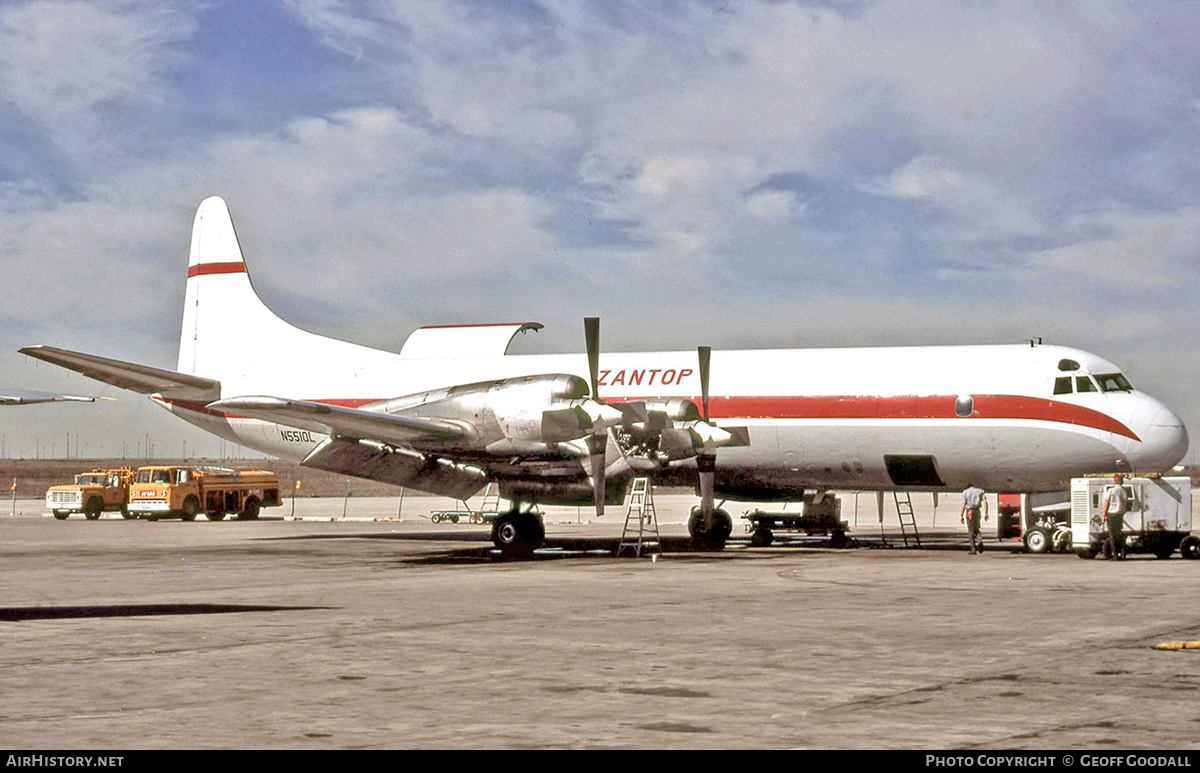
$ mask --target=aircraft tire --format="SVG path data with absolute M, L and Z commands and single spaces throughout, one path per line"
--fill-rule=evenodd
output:
M 529 558 L 544 541 L 545 532 L 543 523 L 538 517 L 530 513 L 510 512 L 497 519 L 493 527 L 492 534 L 493 542 L 505 558 Z
M 713 513 L 713 527 L 711 531 L 705 531 L 703 527 L 703 516 L 699 506 L 693 508 L 689 520 L 689 531 L 691 535 L 693 548 L 698 550 L 709 551 L 718 551 L 723 550 L 726 541 L 732 532 L 732 520 L 724 510 L 716 509 Z

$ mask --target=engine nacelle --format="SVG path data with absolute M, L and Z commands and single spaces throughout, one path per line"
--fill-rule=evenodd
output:
M 518 450 L 528 452 L 543 449 L 547 452 L 558 451 L 557 444 L 573 441 L 593 431 L 596 402 L 588 399 L 589 387 L 583 378 L 565 374 L 545 374 L 462 385 L 405 396 L 363 407 L 398 415 L 462 422 L 473 427 L 477 435 L 476 444 L 494 453 L 503 455 Z

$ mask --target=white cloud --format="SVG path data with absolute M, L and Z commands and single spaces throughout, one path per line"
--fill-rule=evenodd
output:
M 116 107 L 146 111 L 158 109 L 173 98 L 166 76 L 180 60 L 171 45 L 185 39 L 195 28 L 194 20 L 188 12 L 161 4 L 134 0 L 91 2 L 63 0 L 37 0 L 7 4 L 0 12 L 0 97 L 40 128 L 71 161 L 87 168 L 95 157 L 112 152 L 125 141 L 129 126 L 114 127 L 109 110 Z
M 1177 286 L 1182 279 L 1190 284 L 1195 280 L 1186 274 L 1200 254 L 1200 205 L 1171 212 L 1130 212 L 1117 209 L 1078 218 L 1070 227 L 1075 239 L 1067 245 L 1034 254 L 1030 267 L 1060 275 L 1067 281 L 1085 280 L 1116 291 L 1139 291 Z
M 346 68 L 320 71 L 328 102 L 297 116 L 258 105 L 254 129 L 213 127 L 198 119 L 184 138 L 160 130 L 205 113 L 203 99 L 236 99 L 234 94 L 190 94 L 202 101 L 180 110 L 181 86 L 218 44 L 225 6 L 23 1 L 0 9 L 0 97 L 70 162 L 69 180 L 37 174 L 0 181 L 0 254 L 20 279 L 0 324 L 16 346 L 32 327 L 60 343 L 86 346 L 116 329 L 133 329 L 116 352 L 169 351 L 192 210 L 201 197 L 222 194 L 230 201 L 258 286 L 286 317 L 361 341 L 432 321 L 552 314 L 574 349 L 582 306 L 605 314 L 609 340 L 620 346 L 1020 340 L 1035 335 L 1095 337 L 1094 321 L 1078 311 L 1131 283 L 1146 297 L 1126 313 L 1124 330 L 1190 325 L 1199 172 L 1194 151 L 1198 62 L 1189 6 L 1163 2 L 1149 7 L 942 3 L 350 3 L 294 0 L 284 5 Z M 108 307 L 88 330 L 69 334 L 89 304 L 82 276 L 118 275 L 150 300 Z

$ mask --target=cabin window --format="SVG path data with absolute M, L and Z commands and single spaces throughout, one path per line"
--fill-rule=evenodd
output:
M 1058 365 L 1058 369 L 1061 371 L 1068 372 L 1078 370 L 1081 366 L 1077 361 L 1070 359 L 1061 359 Z
M 1076 376 L 1076 391 L 1081 393 L 1098 391 L 1098 390 L 1094 382 L 1087 376 Z
M 1104 392 L 1110 392 L 1117 391 L 1126 392 L 1133 391 L 1133 388 L 1129 381 L 1120 373 L 1112 373 L 1095 376 L 1099 383 L 1100 389 Z
M 972 415 L 973 411 L 973 397 L 969 396 L 960 396 L 956 399 L 955 406 L 955 414 L 959 417 L 968 417 Z
M 1068 376 L 1064 377 L 1059 377 L 1055 379 L 1054 390 L 1055 395 L 1069 394 L 1073 393 L 1072 377 Z

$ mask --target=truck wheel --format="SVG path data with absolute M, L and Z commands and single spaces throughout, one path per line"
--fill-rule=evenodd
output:
M 136 519 L 137 515 L 130 512 L 127 505 L 122 505 L 120 511 L 121 515 L 123 519 Z
M 431 516 L 431 523 L 437 524 L 441 522 L 441 516 L 436 513 Z
M 84 513 L 85 517 L 89 520 L 95 520 L 99 518 L 103 510 L 103 503 L 99 500 L 94 498 L 90 500 L 85 508 Z
M 199 504 L 195 497 L 188 496 L 185 500 L 183 508 L 180 512 L 180 516 L 183 521 L 191 522 L 196 519 L 199 508 Z
M 258 499 L 251 497 L 245 503 L 243 511 L 238 516 L 238 520 L 255 520 L 259 517 L 260 509 L 260 504 Z
M 69 516 L 69 512 L 65 511 L 54 511 L 53 515 L 56 519 L 61 520 L 66 520 Z
M 1041 528 L 1032 528 L 1027 531 L 1024 537 L 1024 544 L 1027 552 L 1036 554 L 1047 552 L 1051 544 L 1050 536 L 1046 530 Z
M 766 547 L 772 544 L 773 540 L 773 534 L 771 530 L 766 528 L 756 528 L 752 534 L 750 542 L 751 546 L 758 547 Z
M 209 521 L 221 521 L 225 518 L 226 514 L 223 512 L 217 511 L 213 511 L 206 514 Z
M 1200 539 L 1193 535 L 1189 535 L 1182 540 L 1179 547 L 1180 552 L 1183 558 L 1193 560 L 1200 558 Z

